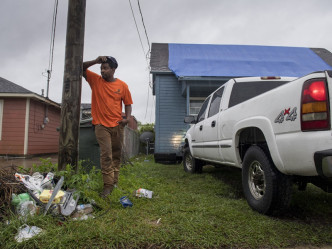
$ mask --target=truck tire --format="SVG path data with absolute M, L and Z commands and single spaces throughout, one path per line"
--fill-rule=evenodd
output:
M 184 171 L 190 173 L 202 173 L 202 169 L 203 165 L 202 161 L 197 159 L 193 158 L 191 154 L 189 146 L 184 149 L 183 160 Z
M 244 195 L 250 207 L 254 210 L 260 213 L 270 215 L 280 214 L 287 209 L 290 203 L 292 191 L 292 181 L 291 177 L 283 174 L 278 171 L 274 165 L 268 153 L 264 152 L 264 150 L 258 146 L 254 145 L 249 148 L 245 154 L 242 166 L 242 184 Z

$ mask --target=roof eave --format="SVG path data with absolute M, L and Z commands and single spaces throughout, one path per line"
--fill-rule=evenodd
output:
M 231 79 L 235 77 L 225 76 L 179 76 L 178 79 L 180 82 L 181 80 L 192 81 L 197 80 L 204 81 L 208 80 L 213 81 L 221 81 L 219 80 L 225 81 L 229 81 L 227 80 Z
M 171 71 L 160 71 L 156 70 L 156 71 L 151 70 L 150 73 L 153 74 L 175 74 Z
M 59 108 L 61 108 L 61 105 L 47 98 L 41 96 L 37 94 L 31 93 L 0 93 L 0 98 L 3 97 L 20 98 L 31 98 L 36 99 L 41 101 Z

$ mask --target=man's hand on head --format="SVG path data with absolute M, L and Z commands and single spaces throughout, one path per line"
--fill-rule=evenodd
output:
M 106 62 L 107 62 L 107 56 L 100 56 L 98 57 L 97 57 L 95 61 L 96 61 L 96 63 L 100 64 Z

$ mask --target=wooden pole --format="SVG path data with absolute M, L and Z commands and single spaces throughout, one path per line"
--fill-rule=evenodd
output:
M 78 150 L 78 146 L 80 118 L 81 92 L 82 74 L 84 39 L 85 13 L 86 5 L 86 0 L 69 0 L 68 6 L 67 29 L 66 40 L 65 61 L 63 85 L 61 112 L 61 120 L 59 144 L 58 169 L 61 170 L 65 169 L 67 164 L 70 164 L 77 171 L 78 157 L 79 155 Z

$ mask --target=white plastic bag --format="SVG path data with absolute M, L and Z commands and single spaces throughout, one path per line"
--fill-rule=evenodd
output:
M 25 217 L 29 215 L 34 215 L 36 212 L 37 208 L 34 202 L 32 201 L 25 201 L 21 203 L 17 206 L 17 212 L 20 216 Z
M 27 240 L 37 235 L 42 232 L 42 229 L 35 226 L 31 226 L 31 227 L 25 224 L 20 227 L 16 236 L 15 235 L 15 240 L 20 243 L 21 242 L 25 240 Z
M 27 188 L 33 191 L 35 190 L 42 191 L 41 184 L 41 183 L 43 179 L 41 179 L 40 175 L 36 174 L 35 176 L 24 175 L 19 173 L 15 173 L 15 176 L 16 180 L 21 181 L 25 186 Z

